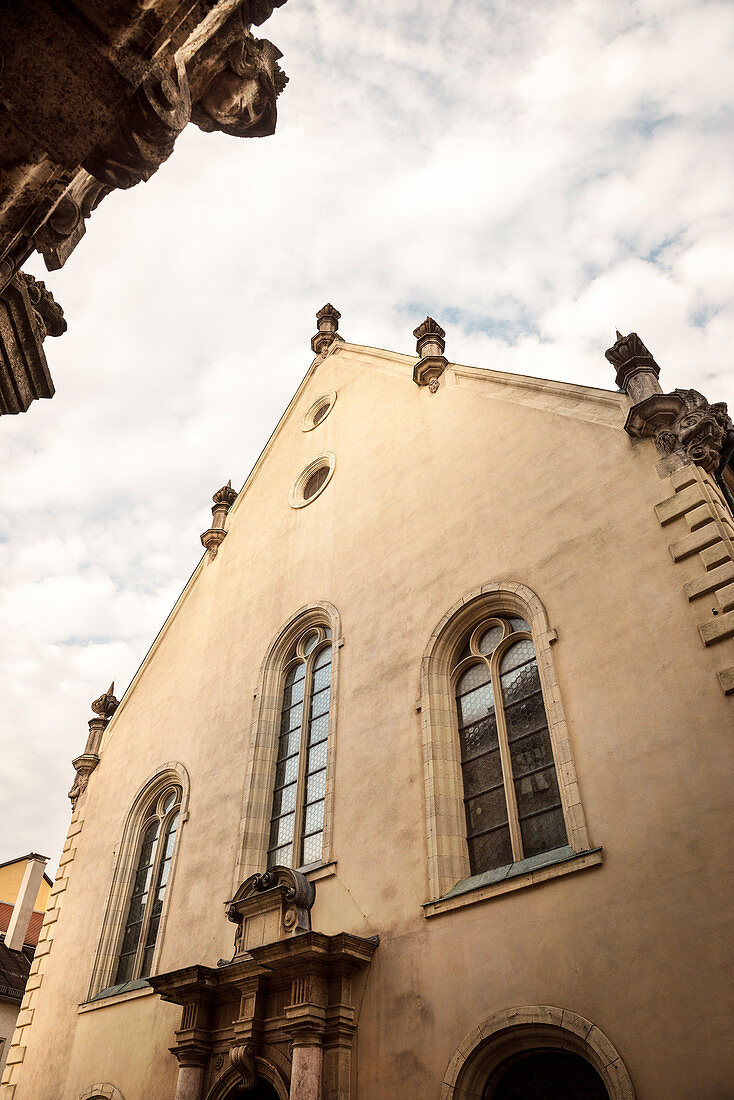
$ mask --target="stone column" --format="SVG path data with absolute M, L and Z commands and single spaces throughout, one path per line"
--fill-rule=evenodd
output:
M 322 1100 L 323 1060 L 323 1047 L 326 1019 L 326 1008 L 328 1000 L 328 979 L 317 965 L 311 970 L 294 977 L 291 988 L 291 1003 L 285 1008 L 286 1028 L 292 1039 L 293 1047 L 290 1092 L 290 1100 Z
M 174 1100 L 201 1100 L 203 1092 L 206 1058 L 205 1052 L 183 1051 L 174 1051 L 179 1063 L 178 1077 Z
M 290 1092 L 290 1100 L 321 1100 L 322 1092 L 323 1051 L 320 1038 L 314 1038 L 313 1042 L 302 1042 L 294 1039 Z
M 316 356 L 322 355 L 337 341 L 344 341 L 338 333 L 338 324 L 341 314 L 332 304 L 328 303 L 317 312 L 317 333 L 312 337 L 311 344 L 312 350 Z

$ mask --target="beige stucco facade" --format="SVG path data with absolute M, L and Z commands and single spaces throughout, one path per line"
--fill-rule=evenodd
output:
M 207 552 L 104 733 L 97 766 L 77 804 L 5 1079 L 6 1100 L 67 1100 L 102 1094 L 132 1100 L 183 1098 L 173 1047 L 182 1012 L 147 986 L 89 1003 L 106 922 L 119 928 L 124 897 L 108 905 L 128 813 L 144 784 L 164 766 L 179 767 L 184 803 L 154 965 L 157 975 L 232 958 L 234 930 L 223 907 L 246 877 L 265 868 L 242 817 L 255 804 L 265 656 L 298 610 L 321 607 L 334 632 L 334 700 L 329 738 L 328 866 L 306 873 L 316 886 L 310 926 L 326 936 L 380 937 L 372 961 L 355 969 L 351 993 L 357 1021 L 346 1080 L 300 1095 L 380 1100 L 482 1095 L 463 1085 L 474 1051 L 515 1022 L 542 1047 L 544 1034 L 580 1036 L 581 1052 L 594 1051 L 610 1096 L 673 1100 L 732 1097 L 732 976 L 724 962 L 731 936 L 730 822 L 734 697 L 725 693 L 734 653 L 731 631 L 706 646 L 699 627 L 726 621 L 727 574 L 700 599 L 688 599 L 683 586 L 708 572 L 701 551 L 720 569 L 730 560 L 730 516 L 713 480 L 693 466 L 660 478 L 652 441 L 632 441 L 623 428 L 631 400 L 621 393 L 449 365 L 435 390 L 413 383 L 414 357 L 336 342 L 315 362 L 226 518 L 227 535 L 214 556 Z M 452 723 L 450 687 L 428 702 L 423 670 L 446 617 L 496 597 L 529 609 L 559 771 L 563 770 L 571 859 L 441 900 L 465 842 L 451 837 L 451 763 L 434 753 L 425 709 Z M 321 454 L 333 469 L 327 484 L 305 508 L 288 501 L 300 473 Z M 212 1054 L 188 1081 L 192 1100 L 214 1096 L 222 1065 Z M 271 1028 L 269 1041 L 282 1087 L 291 1084 L 291 1041 Z M 327 416 L 307 432 L 302 419 L 322 394 L 337 395 Z M 675 556 L 668 546 L 712 527 L 720 534 Z M 717 514 L 707 523 L 685 524 L 702 500 Z M 694 503 L 656 513 L 656 506 L 685 492 Z

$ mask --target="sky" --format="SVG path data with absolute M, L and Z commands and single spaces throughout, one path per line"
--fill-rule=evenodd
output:
M 198 535 L 210 525 L 211 494 L 229 479 L 239 489 L 310 363 L 316 310 L 329 300 L 343 313 L 339 331 L 349 341 L 414 354 L 413 328 L 430 312 L 446 329 L 446 357 L 456 362 L 614 389 L 613 372 L 603 356 L 617 329 L 638 332 L 660 364 L 662 388 L 693 387 L 734 407 L 734 143 L 732 139 L 734 5 L 713 0 L 361 0 L 288 0 L 256 34 L 278 45 L 288 77 L 274 137 L 244 140 L 187 127 L 172 156 L 148 183 L 107 197 L 88 222 L 87 233 L 61 272 L 47 273 L 38 256 L 25 269 L 43 279 L 65 310 L 69 331 L 45 345 L 57 393 L 25 414 L 0 420 L 0 730 L 4 770 L 0 862 L 33 850 L 49 856 L 54 869 L 68 826 L 73 757 L 83 752 L 91 703 L 113 681 L 120 698 L 203 552 Z

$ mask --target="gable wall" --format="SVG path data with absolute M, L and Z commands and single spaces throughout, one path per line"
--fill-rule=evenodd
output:
M 178 1011 L 150 997 L 76 1016 L 76 1003 L 83 1001 L 124 816 L 142 780 L 167 760 L 181 760 L 191 775 L 190 817 L 183 830 L 160 966 L 163 971 L 231 956 L 233 933 L 221 906 L 234 890 L 239 827 L 255 691 L 263 655 L 284 622 L 300 607 L 324 599 L 338 607 L 342 622 L 333 845 L 338 874 L 317 884 L 314 928 L 382 937 L 365 989 L 359 1044 L 360 1097 L 434 1095 L 446 1065 L 465 1032 L 490 1013 L 518 1003 L 559 1004 L 593 1020 L 615 1039 L 644 1095 L 687 1096 L 692 1047 L 703 1053 L 717 1044 L 710 1025 L 696 1015 L 703 1003 L 726 996 L 700 945 L 723 933 L 723 851 L 716 848 L 726 796 L 722 730 L 731 727 L 731 702 L 720 693 L 682 590 L 681 565 L 674 566 L 652 508 L 666 494 L 654 474 L 652 445 L 632 442 L 595 404 L 558 414 L 535 403 L 519 404 L 450 377 L 435 396 L 411 383 L 409 367 L 345 347 L 319 365 L 229 518 L 229 533 L 213 562 L 207 558 L 159 644 L 108 730 L 100 764 L 90 781 L 74 867 L 28 1046 L 26 1095 L 44 1098 L 43 1068 L 52 1052 L 72 1096 L 91 1080 L 113 1080 L 125 1096 L 172 1096 L 177 1066 L 167 1053 Z M 523 583 L 539 595 L 560 638 L 554 652 L 591 840 L 605 849 L 605 866 L 427 921 L 420 906 L 427 898 L 422 753 L 417 701 L 420 659 L 436 622 L 464 593 L 501 579 Z M 287 492 L 301 469 L 323 449 L 336 453 L 336 473 L 323 495 L 304 509 L 290 509 Z M 300 418 L 320 392 L 337 389 L 337 404 L 316 431 L 301 432 Z M 698 1062 L 698 1095 L 717 1095 L 719 1059 Z M 665 1035 L 650 1022 L 661 1001 L 670 1007 Z M 120 1055 L 120 1031 L 136 1052 L 134 1059 Z M 468 981 L 479 957 L 484 963 L 482 980 Z

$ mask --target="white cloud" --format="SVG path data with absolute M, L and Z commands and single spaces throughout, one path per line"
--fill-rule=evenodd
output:
M 119 692 L 128 682 L 198 559 L 212 492 L 228 478 L 240 485 L 309 364 L 315 309 L 331 298 L 342 312 L 341 330 L 349 340 L 412 352 L 412 329 L 429 310 L 447 327 L 447 354 L 458 361 L 612 387 L 614 379 L 603 354 L 617 327 L 638 330 L 662 365 L 664 386 L 695 385 L 714 400 L 733 398 L 730 359 L 734 314 L 734 153 L 730 142 L 734 7 L 711 0 L 540 0 L 523 6 L 508 0 L 375 0 L 304 0 L 287 4 L 258 32 L 279 44 L 289 77 L 274 138 L 246 142 L 188 127 L 171 158 L 148 184 L 104 199 L 64 271 L 49 275 L 33 263 L 65 308 L 70 330 L 46 345 L 58 395 L 0 423 L 4 483 L 0 516 L 4 567 L 0 589 L 0 671 L 8 803 L 0 860 L 33 848 L 57 855 L 65 832 L 71 757 L 83 749 L 89 702 L 115 678 Z

